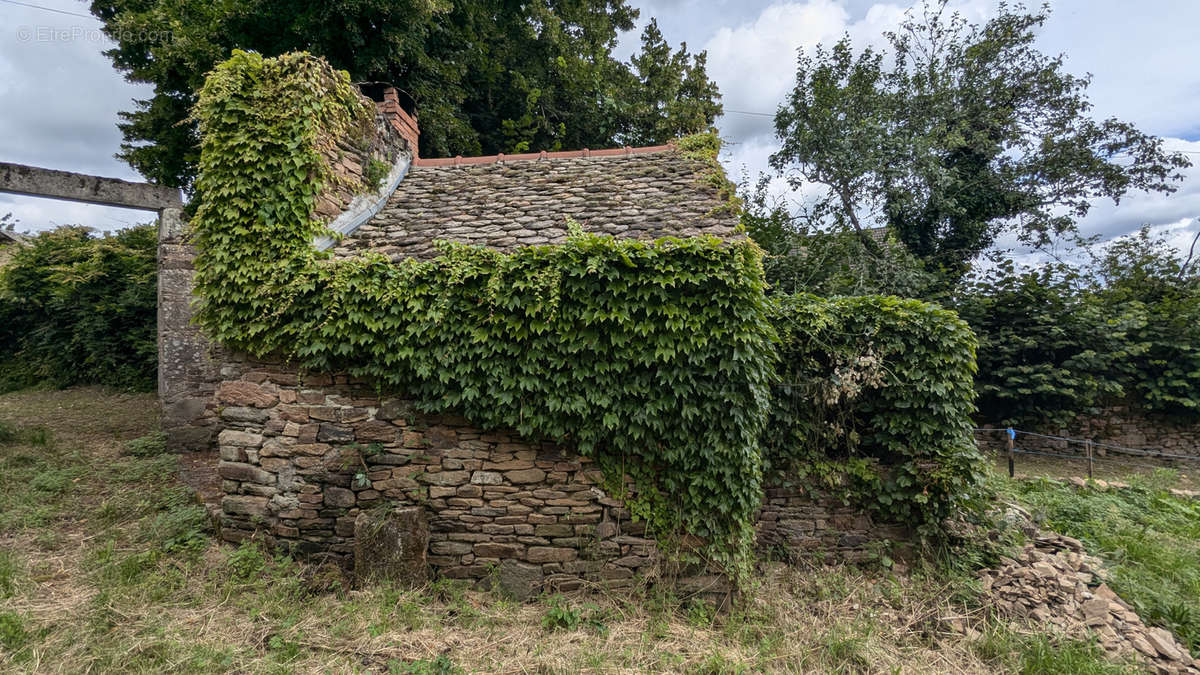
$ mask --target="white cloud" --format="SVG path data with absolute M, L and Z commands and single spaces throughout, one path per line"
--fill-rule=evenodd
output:
M 1146 3 L 1132 3 L 1127 0 L 1056 0 L 1051 17 L 1039 38 L 1039 47 L 1049 54 L 1065 54 L 1065 69 L 1076 74 L 1092 73 L 1095 77 L 1089 92 L 1097 118 L 1116 117 L 1134 122 L 1152 133 L 1195 139 L 1200 136 L 1200 69 L 1196 68 L 1196 28 L 1200 20 L 1200 4 L 1193 0 L 1158 0 Z
M 831 44 L 848 33 L 856 46 L 881 46 L 883 32 L 898 27 L 909 4 L 875 3 L 854 17 L 843 3 L 826 0 L 774 3 L 737 25 L 718 28 L 703 46 L 709 53 L 709 72 L 721 88 L 727 113 L 719 125 L 729 145 L 722 159 L 730 176 L 739 180 L 745 172 L 753 180 L 761 172 L 768 172 L 767 157 L 778 149 L 771 117 L 733 112 L 773 113 L 792 88 L 797 48 L 813 49 L 818 43 Z M 1183 77 L 1172 72 L 1165 59 L 1179 56 L 1176 49 L 1153 45 L 1153 35 L 1148 33 L 1139 40 L 1147 44 L 1142 52 L 1163 68 L 1149 72 L 1125 50 L 1113 50 L 1111 43 L 1087 39 L 1070 31 L 1081 25 L 1100 27 L 1109 32 L 1121 31 L 1121 23 L 1114 21 L 1114 7 L 1097 15 L 1073 3 L 1060 3 L 1040 40 L 1045 51 L 1052 53 L 1068 50 L 1061 41 L 1070 38 L 1069 51 L 1081 58 L 1068 60 L 1068 69 L 1078 73 L 1077 64 L 1102 66 L 1107 82 L 1097 76 L 1090 91 L 1098 92 L 1096 112 L 1100 116 L 1118 115 L 1152 130 L 1163 120 L 1176 120 L 1175 126 L 1187 126 L 1178 120 L 1196 119 L 1195 111 L 1200 105 L 1200 86 L 1185 93 L 1171 87 Z M 1118 205 L 1109 200 L 1097 200 L 1087 218 L 1080 222 L 1081 233 L 1107 239 L 1136 230 L 1145 224 L 1178 230 L 1199 227 L 1200 207 L 1200 168 L 1191 168 L 1175 194 L 1130 193 Z M 995 4 L 981 0 L 972 0 L 952 5 L 974 23 L 985 20 Z M 1200 142 L 1166 137 L 1167 148 L 1199 153 Z M 1138 35 L 1148 26 L 1162 24 L 1162 15 L 1151 21 L 1140 16 L 1133 20 Z M 1146 93 L 1141 100 L 1116 105 L 1125 89 Z M 778 177 L 772 181 L 773 193 L 799 199 Z M 1170 92 L 1171 101 L 1178 95 L 1180 104 L 1162 105 L 1152 92 Z M 1017 249 L 1018 255 L 1029 256 L 1009 237 L 999 246 Z M 1155 107 L 1170 112 L 1153 114 Z M 1200 153 L 1192 157 L 1200 163 Z
M 769 5 L 753 19 L 737 25 L 718 28 L 702 46 L 708 53 L 709 74 L 719 85 L 728 114 L 721 120 L 721 130 L 730 138 L 741 140 L 752 137 L 773 135 L 772 119 L 760 113 L 773 114 L 789 93 L 794 83 L 798 49 L 812 50 L 819 44 L 830 46 L 848 34 L 856 47 L 881 47 L 886 42 L 883 33 L 897 27 L 911 7 L 919 7 L 920 3 L 907 4 L 879 3 L 870 6 L 859 19 L 854 20 L 843 2 L 832 0 L 807 0 L 803 2 L 782 2 Z M 987 5 L 980 0 L 953 3 L 952 7 L 974 21 L 985 18 Z
M 805 3 L 782 3 L 769 6 L 753 21 L 736 27 L 721 27 L 704 46 L 708 53 L 709 73 L 721 88 L 727 108 L 752 112 L 773 113 L 785 97 L 793 81 L 798 47 L 811 48 L 819 43 L 836 41 L 848 29 L 849 17 L 844 8 L 831 0 L 812 0 Z M 755 136 L 770 130 L 770 118 L 743 115 L 735 113 L 724 120 L 723 131 L 735 137 Z
M 127 84 L 101 52 L 113 46 L 98 30 L 99 22 L 91 18 L 60 15 L 31 8 L 4 5 L 0 28 L 0 100 L 5 108 L 0 118 L 0 160 L 10 162 L 133 180 L 140 178 L 129 166 L 114 157 L 122 138 L 116 126 L 118 111 L 131 109 L 134 98 L 148 98 L 152 93 L 150 86 Z M 42 230 L 57 224 L 83 224 L 102 229 L 115 229 L 151 219 L 146 213 L 90 205 L 0 194 L 0 215 L 11 212 L 21 220 L 18 229 Z M 82 5 L 71 8 L 84 12 Z

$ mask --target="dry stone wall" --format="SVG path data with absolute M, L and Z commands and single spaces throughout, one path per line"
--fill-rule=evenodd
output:
M 1095 416 L 1081 416 L 1063 427 L 1027 429 L 1040 434 L 1083 440 L 1158 453 L 1200 456 L 1200 423 L 1185 423 L 1180 420 L 1159 415 L 1147 415 L 1120 405 L 1105 409 Z M 1085 454 L 1084 444 L 1019 434 L 1016 440 L 1017 447 L 1023 450 L 1053 453 Z M 988 450 L 1001 451 L 1007 448 L 1004 433 L 1000 431 L 988 432 L 976 433 L 982 447 Z M 1102 457 L 1107 451 L 1102 447 L 1096 447 L 1095 452 Z M 986 428 L 997 428 L 999 425 L 982 425 Z
M 519 598 L 544 590 L 570 590 L 585 586 L 607 588 L 630 586 L 636 577 L 655 578 L 665 573 L 660 548 L 625 506 L 601 487 L 602 474 L 590 460 L 553 443 L 529 442 L 504 431 L 484 431 L 455 416 L 419 414 L 408 400 L 379 398 L 368 387 L 343 375 L 300 376 L 295 371 L 244 361 L 226 368 L 242 371 L 239 377 L 221 382 L 213 402 L 221 423 L 219 472 L 223 480 L 221 536 L 231 543 L 254 537 L 304 556 L 330 559 L 348 567 L 354 562 L 356 522 L 375 509 L 420 506 L 429 519 L 427 562 L 439 577 L 497 582 Z M 774 488 L 767 493 L 759 526 L 761 547 L 769 553 L 792 556 L 825 552 L 861 560 L 880 537 L 900 538 L 901 530 L 875 527 L 870 518 L 850 508 L 807 496 L 797 489 Z M 676 582 L 685 590 L 705 591 L 722 586 L 714 574 L 683 574 Z
M 905 544 L 911 537 L 911 533 L 901 526 L 877 523 L 860 509 L 846 505 L 828 496 L 816 496 L 798 486 L 771 486 L 766 488 L 756 527 L 756 544 L 760 553 L 776 558 L 789 559 L 814 555 L 830 555 L 849 562 L 863 562 L 878 554 L 874 549 L 886 542 L 893 544 Z

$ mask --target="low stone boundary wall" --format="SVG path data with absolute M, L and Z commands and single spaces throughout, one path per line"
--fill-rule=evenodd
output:
M 1063 427 L 1030 428 L 1023 430 L 1051 436 L 1093 441 L 1098 443 L 1158 453 L 1194 456 L 1200 457 L 1200 422 L 1189 424 L 1159 415 L 1145 415 L 1125 407 L 1111 407 L 1094 416 L 1081 416 Z M 1023 450 L 1064 454 L 1085 454 L 1085 444 L 1019 434 L 1016 440 L 1017 447 Z M 981 428 L 998 430 L 976 432 L 976 438 L 983 450 L 1002 451 L 1006 448 L 1005 436 L 1000 426 L 995 424 L 980 424 Z M 1096 455 L 1104 456 L 1108 450 L 1102 447 L 1095 447 Z
M 532 443 L 505 432 L 481 431 L 459 417 L 422 415 L 403 399 L 380 399 L 370 389 L 341 375 L 300 376 L 284 369 L 259 367 L 218 385 L 214 408 L 221 420 L 219 473 L 223 480 L 221 536 L 232 543 L 254 536 L 303 556 L 328 558 L 349 566 L 355 549 L 355 522 L 359 515 L 384 506 L 421 506 L 426 511 L 429 527 L 427 562 L 439 577 L 496 581 L 519 597 L 543 590 L 571 590 L 586 585 L 605 588 L 630 586 L 636 577 L 654 578 L 662 573 L 660 548 L 624 505 L 601 488 L 602 474 L 589 459 L 552 443 Z M 871 555 L 871 541 L 903 538 L 901 529 L 876 527 L 869 517 L 850 507 L 806 495 L 796 488 L 768 489 L 758 525 L 760 547 L 767 553 L 800 556 L 823 552 L 854 561 Z M 681 586 L 700 589 L 717 581 L 702 573 L 676 580 Z
M 912 536 L 904 527 L 876 523 L 860 509 L 846 505 L 828 496 L 817 497 L 797 487 L 766 487 L 756 526 L 756 547 L 762 555 L 781 558 L 796 558 L 818 555 L 826 555 L 848 562 L 865 562 L 878 554 L 873 548 L 885 542 L 906 543 Z

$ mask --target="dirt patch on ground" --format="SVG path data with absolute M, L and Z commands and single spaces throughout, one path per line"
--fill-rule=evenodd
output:
M 29 390 L 0 395 L 0 420 L 25 429 L 43 427 L 49 429 L 60 442 L 78 441 L 88 451 L 101 453 L 158 429 L 159 403 L 154 393 L 130 393 L 103 387 L 80 387 L 60 391 L 49 390 L 45 391 Z

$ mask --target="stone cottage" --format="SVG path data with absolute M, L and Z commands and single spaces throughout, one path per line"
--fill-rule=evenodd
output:
M 17 232 L 10 228 L 0 228 L 0 266 L 5 265 L 15 252 L 17 248 L 28 245 L 28 236 Z
M 182 232 L 163 229 L 160 248 L 160 389 L 171 446 L 180 450 L 217 446 L 222 484 L 221 537 L 235 543 L 253 535 L 282 548 L 347 564 L 378 554 L 361 536 L 379 505 L 411 504 L 399 526 L 404 541 L 417 544 L 399 564 L 451 578 L 495 579 L 519 597 L 545 589 L 630 585 L 637 576 L 660 574 L 658 547 L 617 497 L 601 490 L 599 471 L 569 448 L 529 441 L 507 431 L 485 431 L 454 415 L 421 415 L 403 398 L 381 399 L 368 384 L 339 373 L 302 373 L 282 364 L 260 362 L 209 344 L 190 323 L 191 251 Z M 736 215 L 720 208 L 723 199 L 704 173 L 709 166 L 671 146 L 429 159 L 419 158 L 417 116 L 402 107 L 394 89 L 373 85 L 362 89 L 377 102 L 376 140 L 366 149 L 344 147 L 334 170 L 358 178 L 374 162 L 388 166 L 376 195 L 332 194 L 317 206 L 343 238 L 314 241 L 342 259 L 372 250 L 393 258 L 433 256 L 438 239 L 503 249 L 564 241 L 569 218 L 589 231 L 639 239 L 706 234 L 724 238 L 739 238 Z M 768 489 L 758 529 L 761 547 L 791 551 L 825 550 L 860 557 L 871 536 L 889 536 L 852 508 L 822 503 L 782 487 Z M 684 582 L 697 589 L 721 584 L 718 578 L 699 573 Z

